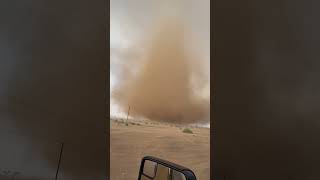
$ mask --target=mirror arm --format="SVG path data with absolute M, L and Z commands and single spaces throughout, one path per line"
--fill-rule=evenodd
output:
M 141 162 L 139 172 L 138 180 L 141 180 L 141 176 L 143 173 L 143 171 L 145 160 L 144 158 Z

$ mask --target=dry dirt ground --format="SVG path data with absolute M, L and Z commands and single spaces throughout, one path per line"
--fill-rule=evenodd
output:
M 127 123 L 118 120 L 118 121 L 110 121 L 111 136 L 110 149 L 111 180 L 137 180 L 141 158 L 148 155 L 154 156 L 171 161 L 189 168 L 193 170 L 199 180 L 210 180 L 210 129 L 206 128 L 190 128 L 193 132 L 193 134 L 183 133 L 184 127 L 180 127 L 175 125 L 147 121 L 130 121 Z

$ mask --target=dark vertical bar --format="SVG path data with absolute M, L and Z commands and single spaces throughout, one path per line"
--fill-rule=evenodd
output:
M 109 179 L 110 179 L 110 0 L 104 0 L 106 4 L 105 16 L 106 20 L 105 30 L 106 38 L 106 42 L 105 40 L 106 46 L 105 45 L 106 49 L 106 75 L 107 73 L 108 77 L 106 77 L 106 83 L 108 88 L 106 93 L 105 94 L 106 111 L 106 116 L 107 120 L 106 125 L 106 144 L 107 150 L 106 155 L 107 153 L 106 166 L 106 174 Z

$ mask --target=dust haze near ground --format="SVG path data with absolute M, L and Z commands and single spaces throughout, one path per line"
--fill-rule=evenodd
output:
M 119 82 L 112 95 L 124 113 L 130 105 L 131 109 L 131 115 L 138 117 L 143 117 L 159 121 L 163 121 L 183 124 L 196 123 L 207 120 L 209 115 L 209 99 L 201 97 L 201 95 L 197 94 L 205 83 L 201 77 L 197 72 L 201 72 L 200 66 L 197 65 L 197 57 L 193 57 L 187 50 L 185 40 L 188 35 L 185 30 L 184 22 L 178 17 L 173 18 L 163 18 L 157 22 L 153 28 L 153 32 L 147 35 L 145 42 L 147 47 L 140 59 L 137 61 L 126 61 L 126 68 L 135 66 L 129 63 L 142 63 L 136 74 L 130 73 L 130 70 L 122 71 Z M 192 84 L 193 80 L 197 85 Z
M 199 180 L 210 180 L 210 128 L 205 128 L 189 127 L 193 132 L 193 134 L 183 133 L 184 125 L 174 125 L 170 123 L 130 119 L 129 121 L 123 120 L 112 120 L 110 123 L 110 158 L 111 162 L 110 177 L 111 180 L 134 180 L 138 178 L 139 169 L 141 160 L 144 156 L 150 155 L 164 159 L 182 165 L 191 169 L 195 174 Z

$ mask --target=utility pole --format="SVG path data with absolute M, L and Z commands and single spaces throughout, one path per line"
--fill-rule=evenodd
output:
M 128 123 L 128 118 L 130 111 L 130 104 L 129 106 L 127 116 L 126 122 L 127 121 Z
M 58 180 L 58 176 L 60 168 L 61 161 L 62 159 L 62 155 L 64 147 L 64 142 L 62 142 L 61 145 L 59 157 L 58 165 L 55 177 L 55 180 Z

